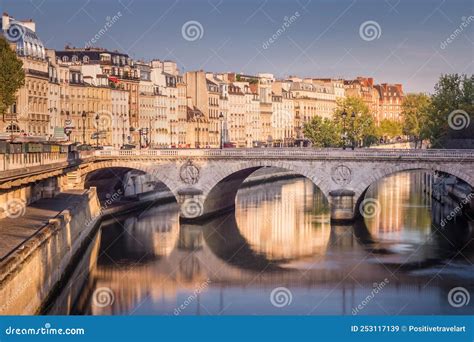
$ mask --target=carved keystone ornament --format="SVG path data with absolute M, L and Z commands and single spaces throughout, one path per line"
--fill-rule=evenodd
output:
M 192 161 L 188 159 L 181 167 L 180 170 L 180 178 L 184 183 L 192 185 L 197 183 L 199 179 L 199 175 L 200 173 L 199 168 L 195 165 L 194 165 Z
M 350 183 L 352 179 L 352 172 L 350 168 L 346 166 L 341 164 L 334 168 L 333 168 L 331 177 L 334 182 L 335 183 L 341 186 L 342 186 L 346 185 Z

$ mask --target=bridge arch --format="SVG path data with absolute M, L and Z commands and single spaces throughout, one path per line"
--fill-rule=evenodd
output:
M 278 160 L 273 160 L 253 160 L 236 163 L 230 165 L 226 164 L 218 163 L 213 168 L 213 176 L 203 184 L 203 190 L 205 195 L 209 194 L 216 184 L 222 182 L 225 178 L 237 173 L 241 172 L 245 173 L 246 170 L 252 170 L 249 174 L 259 169 L 266 167 L 273 167 L 283 169 L 303 176 L 309 179 L 322 191 L 327 199 L 329 196 L 329 186 L 325 179 L 324 175 L 320 172 L 318 173 L 314 168 L 308 167 L 308 163 L 294 162 L 289 162 Z
M 106 160 L 104 161 L 100 161 L 87 164 L 85 167 L 81 168 L 76 177 L 76 186 L 83 188 L 86 184 L 88 177 L 97 171 L 104 170 L 122 169 L 139 171 L 150 176 L 155 181 L 163 183 L 173 194 L 176 200 L 178 197 L 176 183 L 166 175 L 166 170 L 154 167 L 151 165 L 137 161 L 115 160 Z
M 367 176 L 361 179 L 354 191 L 355 205 L 355 214 L 358 214 L 360 204 L 364 199 L 366 193 L 370 186 L 378 182 L 384 178 L 390 176 L 403 172 L 418 171 L 425 171 L 434 173 L 439 172 L 453 176 L 466 183 L 474 190 L 474 175 L 464 172 L 461 167 L 452 167 L 431 163 L 425 163 L 423 164 L 405 164 L 388 167 L 382 167 L 377 170 L 367 174 Z
M 208 216 L 213 213 L 221 212 L 228 209 L 234 208 L 237 192 L 247 177 L 257 170 L 266 167 L 273 167 L 278 168 L 295 173 L 309 179 L 324 195 L 329 202 L 329 188 L 321 172 L 317 173 L 315 169 L 309 168 L 301 162 L 296 162 L 292 163 L 279 160 L 252 160 L 223 165 L 218 163 L 212 167 L 212 175 L 204 175 L 202 186 L 202 216 Z

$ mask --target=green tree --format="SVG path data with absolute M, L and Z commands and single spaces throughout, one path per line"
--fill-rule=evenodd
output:
M 472 130 L 473 125 L 474 103 L 474 75 L 471 76 L 454 74 L 441 75 L 441 77 L 435 87 L 435 91 L 431 98 L 432 105 L 429 112 L 425 133 L 430 138 L 431 146 L 436 148 L 443 147 L 443 141 L 447 138 L 462 135 L 464 131 Z
M 426 126 L 428 122 L 431 105 L 431 100 L 427 95 L 421 93 L 417 94 L 408 94 L 406 95 L 402 104 L 403 132 L 405 135 L 413 137 L 416 149 L 418 146 L 418 142 L 420 142 L 419 148 L 422 148 L 422 139 L 428 138 L 426 130 Z
M 382 119 L 384 120 L 381 120 L 380 124 L 377 129 L 377 135 L 381 137 L 394 138 L 402 135 L 403 134 L 402 129 L 402 123 L 396 120 L 386 119 Z
M 303 129 L 304 136 L 309 139 L 314 147 L 336 147 L 341 146 L 341 130 L 340 126 L 333 121 L 327 118 L 317 116 L 312 118 L 309 122 L 305 123 Z
M 341 127 L 344 132 L 344 125 L 347 136 L 347 144 L 353 141 L 356 146 L 369 146 L 378 141 L 378 137 L 377 130 L 374 119 L 370 113 L 368 107 L 360 97 L 347 97 L 344 99 L 337 100 L 337 107 L 334 113 L 334 122 Z M 345 121 L 342 115 L 344 111 L 347 115 Z
M 5 38 L 0 36 L 0 114 L 4 115 L 9 107 L 15 103 L 17 90 L 24 85 L 25 74 L 22 67 L 23 63 L 18 58 L 15 53 L 11 48 L 8 42 Z

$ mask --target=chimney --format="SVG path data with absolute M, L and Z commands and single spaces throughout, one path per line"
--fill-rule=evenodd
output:
M 2 16 L 2 27 L 1 27 L 4 32 L 10 25 L 10 15 L 9 17 L 8 13 L 4 12 Z

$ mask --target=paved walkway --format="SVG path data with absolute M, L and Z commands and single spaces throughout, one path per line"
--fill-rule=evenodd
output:
M 5 256 L 38 231 L 42 227 L 47 224 L 50 219 L 58 215 L 58 213 L 67 208 L 79 203 L 85 190 L 75 190 L 62 193 L 51 199 L 42 199 L 26 207 L 25 214 L 18 218 L 8 218 L 0 219 L 0 260 L 2 260 Z

